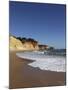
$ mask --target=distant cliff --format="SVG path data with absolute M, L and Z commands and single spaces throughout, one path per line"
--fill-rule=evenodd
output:
M 42 45 L 37 45 L 39 46 L 39 50 L 44 50 L 49 49 L 49 46 L 48 45 L 44 45 L 40 44 Z
M 10 50 L 39 50 L 38 42 L 33 39 L 29 38 L 28 39 L 19 37 L 11 36 L 10 37 Z

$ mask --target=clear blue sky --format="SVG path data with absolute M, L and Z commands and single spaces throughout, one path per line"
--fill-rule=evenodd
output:
M 65 5 L 51 4 L 44 4 L 34 3 L 30 3 L 20 2 L 10 1 L 9 6 L 9 20 L 10 18 L 9 24 L 10 26 L 9 31 L 12 35 L 17 36 L 19 36 L 23 37 L 36 39 L 36 40 L 40 42 L 38 43 L 46 44 L 50 46 L 54 46 L 56 48 L 65 48 L 65 24 L 66 20 L 65 22 L 66 12 L 65 12 L 66 7 Z

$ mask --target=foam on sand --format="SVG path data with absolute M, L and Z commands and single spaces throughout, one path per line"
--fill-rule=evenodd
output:
M 65 59 L 67 59 L 63 56 L 57 56 L 49 55 L 39 54 L 32 52 L 26 52 L 24 53 L 20 52 L 22 53 L 17 53 L 16 55 L 21 58 L 31 59 L 32 60 L 36 60 L 34 62 L 27 64 L 33 67 L 37 67 L 41 69 L 42 70 L 46 70 L 60 72 L 65 72 Z

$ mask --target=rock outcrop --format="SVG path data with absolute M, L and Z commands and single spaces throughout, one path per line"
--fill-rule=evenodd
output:
M 32 39 L 25 39 L 25 41 L 22 37 L 22 39 L 12 36 L 10 36 L 10 50 L 39 50 L 38 43 L 38 42 Z
M 45 50 L 49 49 L 49 46 L 47 45 L 37 45 L 39 46 L 39 50 Z

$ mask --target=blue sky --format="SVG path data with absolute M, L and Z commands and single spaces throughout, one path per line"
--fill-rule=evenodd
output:
M 54 46 L 56 48 L 65 48 L 65 30 L 66 32 L 65 27 L 66 25 L 65 24 L 66 20 L 65 22 L 66 13 L 65 11 L 66 7 L 65 5 L 53 4 L 48 4 L 32 3 L 18 2 L 10 1 L 9 6 L 9 31 L 12 35 L 17 36 L 19 36 L 29 38 L 33 38 L 37 40 L 38 41 L 40 42 L 38 43 L 45 44 L 46 44 L 50 46 Z

